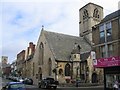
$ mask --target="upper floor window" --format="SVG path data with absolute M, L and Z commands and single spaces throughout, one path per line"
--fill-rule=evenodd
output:
M 113 52 L 113 46 L 114 45 L 110 44 L 108 46 L 108 57 L 112 56 Z
M 99 12 L 97 8 L 94 9 L 93 17 L 98 18 L 99 18 Z
M 45 48 L 44 47 L 42 42 L 41 41 L 40 48 L 41 49 Z
M 85 9 L 84 8 L 83 15 L 83 20 L 84 20 L 89 17 L 88 11 Z
M 105 57 L 106 55 L 105 51 L 106 52 L 105 50 L 105 46 L 101 46 L 101 57 Z
M 50 77 L 52 73 L 52 63 L 51 58 L 49 58 L 48 63 L 48 71 Z
M 40 65 L 44 63 L 43 61 L 44 57 L 44 46 L 42 42 L 41 41 L 39 48 L 39 60 L 38 64 Z
M 99 26 L 100 34 L 100 38 L 101 38 L 105 37 L 104 26 L 105 25 L 101 25 Z
M 106 23 L 106 34 L 107 36 L 111 36 L 112 32 L 111 22 L 107 22 L 109 23 Z

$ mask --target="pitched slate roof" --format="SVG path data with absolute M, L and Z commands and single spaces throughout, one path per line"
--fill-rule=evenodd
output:
M 87 60 L 90 55 L 90 51 L 85 52 L 80 54 L 80 59 L 83 61 Z
M 120 18 L 120 10 L 118 10 L 106 16 L 101 22 L 102 23 L 112 19 L 118 17 L 119 16 Z
M 75 44 L 76 42 L 79 46 L 80 44 L 81 50 L 81 52 L 90 51 L 91 50 L 91 46 L 85 41 L 86 40 L 81 37 L 74 36 L 62 34 L 48 31 L 45 31 L 43 30 L 45 36 L 49 46 L 56 60 L 60 61 L 64 61 L 65 59 L 65 61 L 70 59 L 70 56 L 72 51 Z

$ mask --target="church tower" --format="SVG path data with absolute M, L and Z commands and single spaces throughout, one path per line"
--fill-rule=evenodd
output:
M 97 24 L 100 23 L 100 22 L 103 18 L 103 7 L 100 6 L 93 3 L 89 3 L 87 4 L 80 9 L 79 12 L 79 19 L 80 17 L 79 22 L 79 33 L 80 37 L 84 37 L 91 45 L 92 43 L 92 27 Z

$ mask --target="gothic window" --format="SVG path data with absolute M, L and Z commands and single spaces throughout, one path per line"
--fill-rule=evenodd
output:
M 81 47 L 79 45 L 77 46 L 79 53 L 81 48 Z
M 33 77 L 35 74 L 35 63 L 33 63 Z
M 38 79 L 41 80 L 42 80 L 42 71 L 41 67 L 39 67 L 38 74 Z
M 44 46 L 42 42 L 41 43 L 39 49 L 40 54 L 39 57 L 39 62 L 37 63 L 42 64 L 45 62 L 43 62 L 44 52 Z
M 44 47 L 42 42 L 41 41 L 40 48 L 41 49 L 45 48 Z
M 51 58 L 49 58 L 48 65 L 48 71 L 50 77 L 52 73 L 52 63 Z
M 74 58 L 76 58 L 76 55 L 74 55 Z
M 67 63 L 65 66 L 65 76 L 70 76 L 70 65 Z
M 97 18 L 101 17 L 99 15 L 99 12 L 97 8 L 94 9 L 93 17 Z
M 59 69 L 59 74 L 62 75 L 63 73 L 63 69 Z
M 84 20 L 89 17 L 88 11 L 85 9 L 84 8 L 83 15 L 83 20 Z
M 76 42 L 73 49 L 74 54 L 75 53 L 80 53 L 80 50 L 81 48 Z

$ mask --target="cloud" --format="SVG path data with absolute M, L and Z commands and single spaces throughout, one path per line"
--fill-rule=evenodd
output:
M 28 0 L 1 0 L 0 5 L 0 27 L 1 31 L 0 32 L 1 39 L 2 39 L 0 43 L 3 46 L 0 46 L 0 51 L 2 51 L 2 55 L 8 56 L 10 62 L 14 60 L 15 59 L 17 54 L 23 49 L 27 49 L 25 48 L 28 47 L 28 43 L 32 41 L 36 44 L 41 30 L 42 25 L 44 25 L 45 30 L 47 30 L 60 33 L 68 34 L 76 36 L 79 36 L 79 9 L 89 2 L 92 2 L 102 6 L 105 8 L 105 15 L 117 10 L 117 5 L 116 5 L 118 0 L 114 1 L 103 0 L 99 1 L 101 0 Z M 112 8 L 111 6 L 112 4 Z

